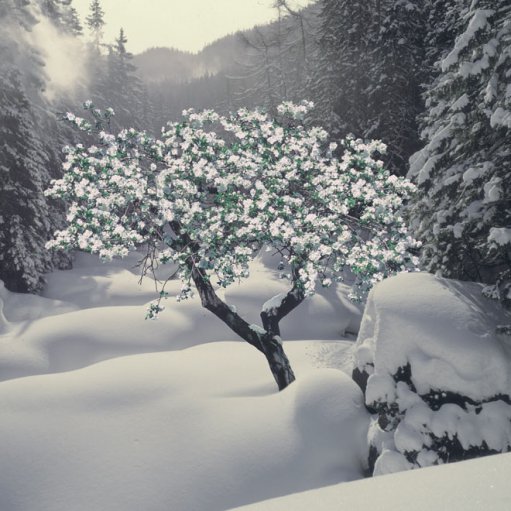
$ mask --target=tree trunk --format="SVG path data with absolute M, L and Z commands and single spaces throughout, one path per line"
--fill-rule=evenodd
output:
M 192 278 L 197 289 L 203 306 L 214 314 L 221 320 L 233 331 L 243 339 L 260 351 L 266 358 L 273 376 L 279 389 L 282 390 L 295 380 L 295 376 L 284 350 L 279 335 L 269 332 L 258 326 L 249 324 L 218 297 L 206 274 L 194 264 L 194 260 L 190 260 L 188 266 L 191 271 Z
M 205 271 L 199 267 L 195 256 L 190 256 L 186 264 L 201 299 L 202 306 L 214 314 L 228 326 L 235 333 L 262 353 L 266 358 L 273 376 L 280 391 L 285 388 L 295 380 L 295 376 L 290 364 L 289 360 L 284 351 L 280 337 L 279 320 L 296 307 L 304 298 L 303 292 L 296 284 L 296 279 L 298 275 L 298 268 L 293 268 L 294 285 L 278 307 L 261 313 L 264 328 L 247 323 L 241 316 L 218 297 Z M 169 225 L 175 234 L 181 236 L 187 245 L 197 249 L 196 245 L 187 234 L 183 234 L 180 224 L 173 220 Z
M 262 339 L 263 350 L 273 376 L 278 386 L 279 390 L 283 390 L 285 388 L 295 380 L 295 376 L 288 359 L 284 351 L 280 337 L 277 336 L 265 335 Z

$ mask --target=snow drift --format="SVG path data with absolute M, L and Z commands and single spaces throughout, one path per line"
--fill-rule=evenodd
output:
M 231 511 L 294 511 L 333 510 L 366 511 L 374 508 L 380 511 L 479 511 L 483 510 L 500 511 L 508 511 L 510 494 L 508 476 L 511 471 L 511 453 L 477 460 L 414 471 L 405 472 L 312 490 L 237 508 Z
M 492 457 L 490 463 L 485 460 L 339 485 L 364 476 L 370 446 L 380 456 L 379 473 L 411 467 L 408 449 L 417 433 L 410 432 L 411 410 L 423 396 L 391 378 L 394 372 L 409 363 L 418 389 L 427 393 L 437 387 L 427 379 L 433 374 L 452 393 L 468 389 L 474 399 L 489 399 L 508 385 L 508 342 L 492 333 L 498 319 L 492 304 L 481 297 L 478 286 L 443 281 L 427 275 L 403 275 L 380 284 L 371 295 L 357 344 L 356 360 L 359 372 L 371 373 L 367 389 L 374 405 L 388 406 L 393 395 L 401 407 L 395 426 L 384 432 L 377 413 L 371 421 L 358 386 L 339 368 L 351 375 L 353 342 L 341 335 L 357 330 L 361 313 L 346 301 L 343 286 L 307 300 L 284 325 L 285 347 L 298 380 L 279 394 L 263 357 L 249 345 L 238 340 L 195 301 L 177 304 L 171 299 L 158 321 L 144 321 L 146 302 L 152 299 L 153 281 L 139 286 L 133 258 L 103 266 L 95 257 L 81 254 L 73 270 L 52 273 L 43 297 L 20 295 L 0 289 L 0 411 L 0 510 L 87 511 L 93 509 L 113 511 L 219 511 L 246 505 L 249 510 L 336 509 L 342 504 L 363 511 L 377 502 L 380 510 L 431 508 L 436 497 L 452 511 L 506 510 L 509 503 L 508 483 L 509 456 Z M 286 282 L 277 279 L 267 254 L 253 263 L 250 280 L 225 290 L 227 301 L 255 323 L 263 303 L 285 290 Z M 463 415 L 447 413 L 438 424 L 467 425 L 488 438 L 507 439 L 501 408 L 482 427 Z M 446 367 L 452 372 L 452 379 L 436 372 Z M 420 430 L 421 442 L 430 434 Z M 422 407 L 433 418 L 439 415 Z
M 78 369 L 103 360 L 131 354 L 183 349 L 200 343 L 239 339 L 224 324 L 202 307 L 198 298 L 178 303 L 171 295 L 178 295 L 181 285 L 179 280 L 170 281 L 166 288 L 171 296 L 165 303 L 166 309 L 156 321 L 145 321 L 146 305 L 157 296 L 154 279 L 147 278 L 139 285 L 138 269 L 134 267 L 141 254 L 134 253 L 125 259 L 103 265 L 95 255 L 79 254 L 73 270 L 58 271 L 48 276 L 48 283 L 41 297 L 18 295 L 1 288 L 0 293 L 0 380 Z M 360 323 L 361 311 L 347 299 L 348 287 L 340 285 L 335 289 L 327 289 L 304 302 L 301 307 L 282 321 L 282 335 L 284 339 L 303 340 L 318 339 L 331 341 L 340 339 L 346 332 L 356 332 Z M 259 323 L 259 315 L 262 305 L 267 299 L 288 289 L 290 282 L 279 279 L 268 267 L 272 257 L 265 255 L 251 264 L 251 278 L 221 291 L 228 303 L 236 306 L 240 314 L 250 322 Z M 166 272 L 173 269 L 161 268 L 161 277 Z
M 284 392 L 277 393 L 265 363 L 247 343 L 214 343 L 194 347 L 183 351 L 141 355 L 113 359 L 73 372 L 16 379 L 0 384 L 2 455 L 0 459 L 0 510 L 74 511 L 96 509 L 127 511 L 151 510 L 218 511 L 258 500 L 361 477 L 366 456 L 367 415 L 360 390 L 345 373 L 329 369 L 303 374 L 299 381 Z

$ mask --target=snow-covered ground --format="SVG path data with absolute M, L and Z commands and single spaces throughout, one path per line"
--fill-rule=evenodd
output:
M 511 493 L 506 476 L 511 468 L 510 455 L 347 483 L 363 476 L 367 454 L 367 433 L 370 420 L 359 388 L 351 381 L 353 335 L 360 327 L 361 311 L 345 299 L 346 289 L 328 290 L 308 300 L 281 324 L 285 347 L 297 376 L 297 382 L 279 394 L 263 356 L 235 336 L 195 300 L 179 303 L 169 300 L 158 321 L 144 321 L 147 302 L 154 298 L 154 284 L 148 279 L 139 287 L 134 257 L 106 265 L 82 253 L 73 270 L 52 273 L 43 297 L 15 295 L 0 287 L 0 511 L 220 511 L 247 505 L 253 510 L 348 509 L 508 510 Z M 257 322 L 262 304 L 287 288 L 268 267 L 268 256 L 254 262 L 250 280 L 225 290 L 225 299 L 252 322 Z M 170 284 L 170 291 L 179 289 L 178 282 Z
M 511 472 L 511 453 L 435 467 L 392 474 L 353 482 L 349 484 L 339 484 L 291 495 L 237 508 L 236 511 L 289 511 L 334 510 L 365 511 L 369 510 L 388 511 L 506 511 L 510 509 L 511 488 L 509 490 L 509 476 Z

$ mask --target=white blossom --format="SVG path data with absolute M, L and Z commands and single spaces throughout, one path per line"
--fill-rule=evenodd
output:
M 395 272 L 415 268 L 418 259 L 409 252 L 419 246 L 407 233 L 399 208 L 416 188 L 405 179 L 391 176 L 372 155 L 386 150 L 380 142 L 364 143 L 351 137 L 342 142 L 344 152 L 338 160 L 330 153 L 338 147 L 335 143 L 325 144 L 329 135 L 320 127 L 295 126 L 313 107 L 308 101 L 297 105 L 287 102 L 278 107 L 279 114 L 288 118 L 285 122 L 271 121 L 263 112 L 243 110 L 225 118 L 210 110 L 200 113 L 190 110 L 183 112 L 184 120 L 168 124 L 162 131 L 162 140 L 152 140 L 145 133 L 130 129 L 115 136 L 104 131 L 99 133 L 97 144 L 86 149 L 79 145 L 68 149 L 64 178 L 53 182 L 48 195 L 66 200 L 69 204 L 67 229 L 57 232 L 49 248 L 78 248 L 100 254 L 101 258 L 124 257 L 135 245 L 148 241 L 155 250 L 154 258 L 160 263 L 175 262 L 184 285 L 177 298 L 182 300 L 191 297 L 190 264 L 198 265 L 215 283 L 225 287 L 249 275 L 249 260 L 264 246 L 279 251 L 295 273 L 305 295 L 314 294 L 317 282 L 326 287 L 341 277 L 348 266 L 356 276 L 354 296 L 361 298 L 374 283 Z M 224 139 L 214 130 L 215 125 L 237 138 L 236 144 Z M 158 314 L 156 308 L 150 308 L 148 315 Z

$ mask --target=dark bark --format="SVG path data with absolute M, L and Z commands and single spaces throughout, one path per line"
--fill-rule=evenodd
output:
M 198 262 L 191 255 L 187 262 L 193 281 L 201 299 L 202 306 L 211 312 L 227 325 L 236 334 L 253 346 L 265 356 L 280 391 L 284 389 L 295 380 L 295 376 L 282 345 L 278 323 L 287 314 L 303 301 L 304 296 L 299 287 L 295 284 L 274 314 L 270 314 L 271 319 L 267 323 L 263 317 L 264 331 L 254 327 L 247 322 L 218 297 L 205 271 L 198 267 Z M 183 245 L 192 248 L 193 252 L 198 252 L 198 245 L 192 241 L 187 233 L 183 233 L 179 223 L 174 221 L 169 224 L 176 236 Z M 293 278 L 297 277 L 297 269 L 293 273 Z
M 278 386 L 279 390 L 282 390 L 295 380 L 295 377 L 289 361 L 284 351 L 279 335 L 267 331 L 263 333 L 255 329 L 218 297 L 206 274 L 190 260 L 190 267 L 192 278 L 200 296 L 202 305 L 208 310 L 214 314 L 228 326 L 233 331 L 243 339 L 260 351 L 266 358 L 273 376 Z
M 302 288 L 298 284 L 298 269 L 293 267 L 293 286 L 281 302 L 279 306 L 271 309 L 263 310 L 260 314 L 264 329 L 270 334 L 280 336 L 280 331 L 279 324 L 282 319 L 299 305 L 302 303 L 305 298 Z

